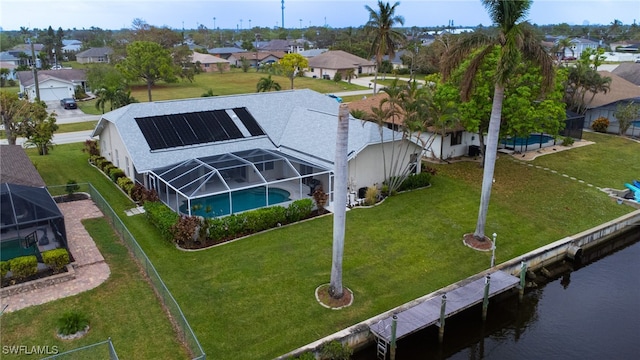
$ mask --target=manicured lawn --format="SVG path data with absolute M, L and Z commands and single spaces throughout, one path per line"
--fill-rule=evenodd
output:
M 2 345 L 55 346 L 62 352 L 106 340 L 110 336 L 120 359 L 188 359 L 187 352 L 177 340 L 171 324 L 165 315 L 150 286 L 145 280 L 124 246 L 104 219 L 89 219 L 83 223 L 96 242 L 111 270 L 110 278 L 99 287 L 72 297 L 62 299 L 45 304 L 2 315 Z M 82 312 L 88 316 L 91 328 L 87 335 L 81 339 L 64 341 L 55 337 L 56 321 L 63 312 L 72 310 Z M 95 352 L 79 352 L 75 359 L 91 359 L 106 358 L 105 347 L 98 347 Z M 33 359 L 34 355 L 23 355 L 22 358 Z M 10 355 L 3 355 L 3 358 L 20 358 Z
M 60 133 L 73 132 L 87 130 L 92 130 L 96 127 L 97 123 L 97 121 L 89 121 L 85 122 L 72 123 L 64 124 L 60 124 L 58 125 L 59 127 L 56 133 Z

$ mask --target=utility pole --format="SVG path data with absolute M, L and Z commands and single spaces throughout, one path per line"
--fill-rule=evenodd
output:
M 29 39 L 28 37 L 28 42 L 30 43 L 32 59 L 32 69 L 36 94 L 36 101 L 39 101 L 40 99 L 39 83 L 37 75 L 36 60 L 34 46 L 33 42 L 30 37 Z

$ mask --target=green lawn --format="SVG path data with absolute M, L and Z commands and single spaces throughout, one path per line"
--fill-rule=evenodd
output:
M 449 165 L 433 165 L 439 172 L 430 188 L 397 195 L 370 209 L 355 209 L 347 213 L 347 229 L 344 259 L 344 284 L 354 291 L 355 301 L 351 307 L 340 311 L 328 310 L 315 303 L 314 288 L 329 281 L 331 261 L 332 217 L 325 217 L 268 232 L 204 251 L 184 253 L 162 239 L 141 215 L 122 219 L 155 265 L 184 312 L 209 357 L 220 359 L 253 359 L 274 357 L 485 269 L 490 263 L 490 253 L 476 252 L 462 245 L 462 235 L 475 229 L 482 174 L 476 163 L 460 162 Z M 520 164 L 507 155 L 498 159 L 487 225 L 487 233 L 498 233 L 497 263 L 503 262 L 531 250 L 630 212 L 631 208 L 618 205 L 597 189 L 551 172 Z M 638 178 L 640 159 L 640 144 L 618 137 L 585 133 L 586 138 L 597 140 L 596 144 L 540 157 L 533 164 L 552 164 L 570 175 L 600 186 L 623 188 L 620 179 Z M 42 157 L 28 151 L 48 184 L 65 184 L 71 173 L 79 183 L 89 181 L 107 198 L 118 215 L 132 205 L 107 179 L 87 164 L 80 144 L 56 146 L 51 155 Z M 628 166 L 621 169 L 613 159 L 627 159 Z M 130 327 L 147 326 L 135 320 Z
M 103 341 L 110 337 L 118 354 L 121 359 L 188 359 L 187 352 L 177 340 L 171 324 L 165 315 L 150 286 L 146 281 L 124 246 L 104 219 L 86 219 L 83 223 L 95 241 L 109 266 L 111 271 L 109 279 L 99 287 L 72 297 L 62 299 L 41 305 L 2 315 L 2 345 L 55 346 L 62 352 Z M 55 335 L 55 326 L 57 318 L 63 313 L 70 310 L 82 312 L 88 316 L 90 323 L 90 330 L 86 336 L 80 339 L 67 341 L 60 340 Z M 94 351 L 78 353 L 75 359 L 90 359 L 107 358 L 97 354 L 105 354 L 105 347 L 99 347 Z M 17 356 L 3 355 L 3 359 L 20 358 Z M 21 358 L 32 359 L 33 355 L 26 355 Z

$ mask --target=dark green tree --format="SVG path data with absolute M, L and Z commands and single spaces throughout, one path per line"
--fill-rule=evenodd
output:
M 117 64 L 116 67 L 123 75 L 127 80 L 134 81 L 141 79 L 146 83 L 149 103 L 153 100 L 151 91 L 152 87 L 157 81 L 176 82 L 176 70 L 169 52 L 156 43 L 147 41 L 135 41 L 127 46 L 127 57 Z

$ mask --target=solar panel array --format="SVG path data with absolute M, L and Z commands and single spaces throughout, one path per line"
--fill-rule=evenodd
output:
M 224 109 L 207 111 L 136 118 L 135 119 L 151 150 L 156 150 L 214 142 L 244 138 L 241 131 Z M 252 136 L 260 136 L 265 134 L 256 121 L 246 108 L 235 108 L 233 110 Z

